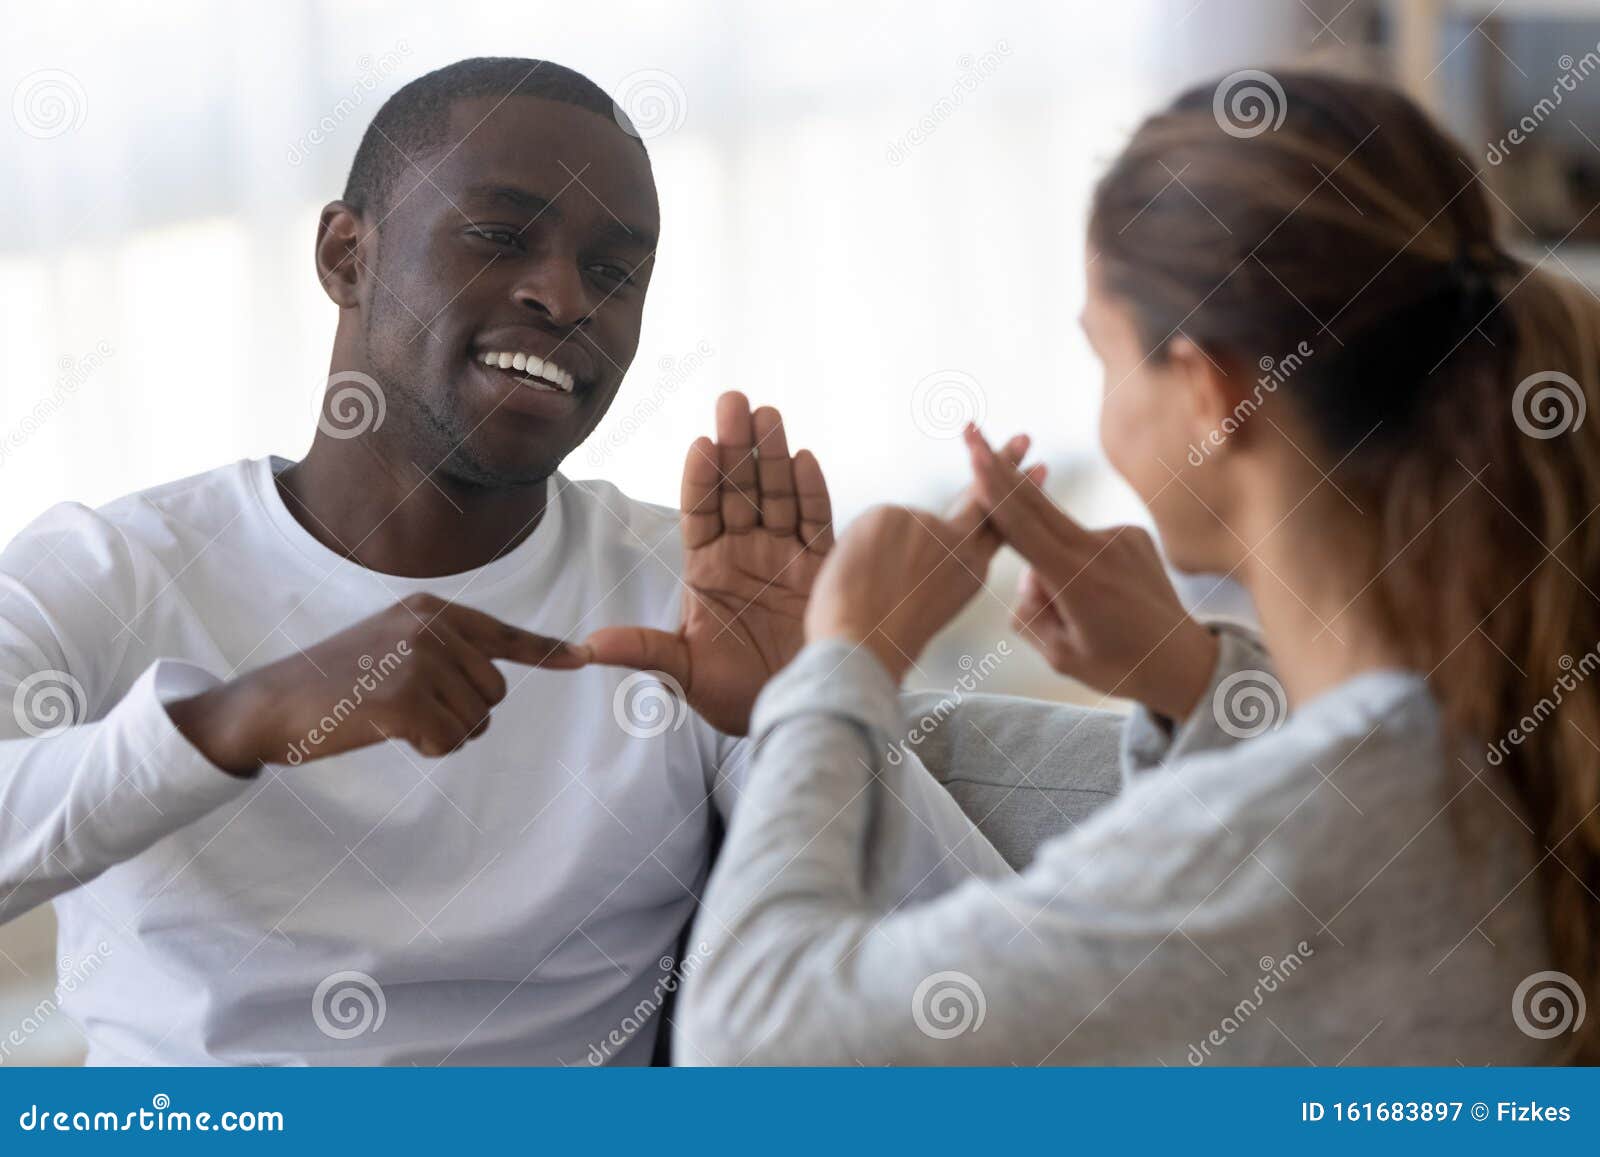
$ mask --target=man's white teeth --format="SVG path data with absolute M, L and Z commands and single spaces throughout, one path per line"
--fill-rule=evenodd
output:
M 573 375 L 557 366 L 553 361 L 546 361 L 536 356 L 520 352 L 487 351 L 482 354 L 482 364 L 504 370 L 513 370 L 525 374 L 527 382 L 535 388 L 570 393 L 575 389 L 575 380 Z

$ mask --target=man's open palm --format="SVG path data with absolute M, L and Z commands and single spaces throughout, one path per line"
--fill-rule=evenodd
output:
M 690 447 L 683 476 L 681 529 L 685 548 L 683 621 L 676 633 L 633 627 L 603 628 L 586 639 L 595 662 L 663 672 L 678 683 L 691 706 L 716 728 L 730 734 L 745 735 L 755 697 L 768 678 L 786 664 L 803 646 L 803 617 L 812 585 L 832 542 L 831 506 L 821 468 L 808 450 L 790 456 L 780 413 L 767 406 L 752 413 L 745 395 L 730 391 L 717 400 L 716 441 L 701 436 Z

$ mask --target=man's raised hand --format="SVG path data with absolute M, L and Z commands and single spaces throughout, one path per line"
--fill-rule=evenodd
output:
M 585 640 L 594 662 L 662 672 L 678 684 L 692 708 L 714 726 L 728 734 L 745 735 L 755 697 L 768 678 L 786 664 L 804 644 L 803 617 L 813 583 L 832 542 L 831 505 L 820 466 L 808 450 L 790 455 L 780 412 L 768 406 L 752 411 L 744 394 L 730 391 L 718 398 L 715 442 L 703 436 L 691 444 L 685 466 L 681 496 L 685 596 L 682 623 L 674 633 L 640 627 L 604 627 Z

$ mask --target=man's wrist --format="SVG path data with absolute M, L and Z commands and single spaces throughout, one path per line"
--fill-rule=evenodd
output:
M 223 772 L 243 778 L 253 777 L 266 761 L 259 738 L 255 733 L 260 714 L 250 703 L 252 697 L 247 684 L 235 680 L 188 698 L 166 704 L 166 710 L 175 727 L 201 755 Z

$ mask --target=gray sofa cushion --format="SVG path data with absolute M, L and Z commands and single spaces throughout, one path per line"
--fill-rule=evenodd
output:
M 1044 841 L 1069 829 L 1120 791 L 1119 743 L 1126 717 L 1118 713 L 1043 701 L 984 694 L 963 695 L 958 703 L 950 693 L 920 692 L 902 695 L 909 746 L 1014 869 L 1026 866 Z

